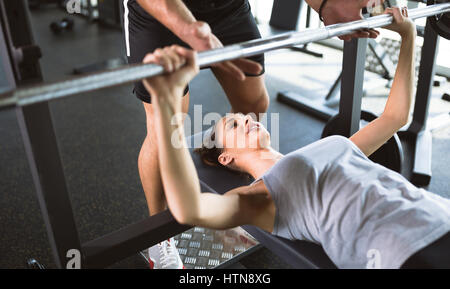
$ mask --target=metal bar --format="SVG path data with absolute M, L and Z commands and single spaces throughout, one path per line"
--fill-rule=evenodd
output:
M 201 52 L 198 56 L 200 66 L 203 67 L 224 61 L 253 56 L 274 50 L 304 44 L 350 33 L 356 30 L 378 28 L 391 24 L 393 20 L 392 16 L 385 14 L 357 21 L 332 25 L 317 29 L 308 29 L 303 31 L 286 33 L 270 37 L 232 45 L 217 49 Z M 162 74 L 164 69 L 160 66 L 152 64 L 135 64 L 111 71 L 101 72 L 94 74 L 55 83 L 16 90 L 9 95 L 4 95 L 0 96 L 0 107 L 11 105 L 15 105 L 22 106 L 95 90 L 118 85 L 129 83 Z M 408 16 L 412 19 L 431 16 L 450 11 L 450 3 L 443 3 L 428 6 L 423 8 L 411 9 Z
M 341 89 L 339 112 L 340 130 L 344 136 L 349 137 L 358 131 L 360 127 L 361 107 L 361 102 L 363 90 L 365 59 L 367 47 L 368 39 L 354 39 L 350 42 L 346 42 L 344 46 L 343 66 L 342 70 Z
M 385 72 L 383 76 L 384 78 L 389 80 L 393 79 L 395 72 L 395 66 L 388 56 L 388 53 L 384 47 L 383 47 L 379 44 L 373 39 L 369 39 L 368 44 L 368 45 L 374 56 L 382 67 L 384 71 Z
M 325 102 L 321 99 L 318 101 L 307 97 L 303 95 L 296 92 L 286 91 L 282 91 L 277 94 L 277 101 L 284 103 L 309 114 L 323 121 L 327 121 L 339 112 L 337 110 L 327 106 Z
M 330 100 L 336 95 L 339 90 L 340 92 L 341 87 L 342 75 L 343 73 L 342 70 L 340 74 L 334 83 L 333 84 L 325 98 L 326 101 Z
M 134 224 L 125 227 L 117 231 L 88 242 L 82 245 L 83 251 L 85 257 L 81 268 L 104 268 L 130 256 L 142 250 L 146 249 L 160 242 L 173 236 L 188 230 L 191 226 L 182 225 L 178 224 L 171 214 L 169 210 L 165 211 Z
M 260 244 L 267 248 L 275 254 L 281 257 L 287 263 L 296 269 L 336 269 L 336 267 L 326 254 L 320 245 L 306 241 L 295 241 L 284 239 L 280 237 L 275 238 L 266 232 L 254 226 L 249 225 L 241 226 L 256 239 L 260 242 Z
M 428 20 L 425 30 L 419 73 L 419 77 L 417 85 L 415 103 L 412 120 L 410 125 L 405 133 L 407 141 L 413 144 L 414 152 L 412 156 L 411 182 L 417 186 L 427 186 L 430 182 L 432 174 L 431 166 L 432 158 L 432 136 L 430 131 L 427 127 L 427 122 L 429 110 L 429 106 L 432 94 L 433 79 L 435 74 L 436 64 L 435 65 L 439 44 L 439 38 L 437 34 L 432 28 Z
M 58 268 L 66 268 L 67 259 L 66 256 L 70 249 L 76 249 L 80 251 L 81 247 L 68 192 L 66 185 L 62 164 L 59 155 L 55 133 L 54 131 L 48 102 L 44 102 L 25 107 L 17 107 L 17 117 L 25 148 L 41 211 L 46 227 L 52 252 L 55 259 L 55 263 Z
M 20 76 L 18 64 L 14 61 L 13 48 L 13 41 L 10 30 L 10 26 L 7 15 L 7 9 L 4 1 L 0 1 L 0 22 L 4 22 L 0 25 L 2 25 L 2 30 L 3 46 L 4 44 L 6 50 L 4 50 L 8 55 L 11 60 L 10 65 L 11 63 L 11 70 L 12 68 L 14 78 L 20 81 Z M 14 3 L 12 4 L 16 4 L 18 3 Z
M 424 42 L 422 49 L 420 66 L 419 71 L 415 102 L 413 114 L 412 122 L 407 131 L 409 131 L 417 134 L 426 127 L 426 123 L 428 116 L 429 106 L 431 97 L 433 81 L 435 74 L 436 65 L 435 65 L 439 47 L 439 37 L 428 21 L 425 27 Z
M 57 143 L 48 103 L 44 102 L 25 107 L 17 107 L 16 114 L 26 153 L 31 173 L 36 189 L 37 197 L 46 227 L 50 245 L 57 268 L 66 268 L 66 255 L 69 249 L 80 249 L 80 244 L 65 181 L 61 162 L 58 151 Z M 8 19 L 3 16 L 0 22 L 0 61 L 2 65 L 0 75 L 5 74 L 0 81 L 0 91 L 6 79 L 6 89 L 16 88 L 16 82 L 42 80 L 40 70 L 39 63 L 34 64 L 34 70 L 24 72 L 23 69 L 18 69 L 15 75 L 12 68 L 19 68 L 18 59 L 12 56 L 13 42 L 9 28 L 22 30 L 18 44 L 33 44 L 32 35 L 28 28 L 28 15 L 21 12 L 27 12 L 25 1 L 20 1 L 7 1 L 14 6 L 8 7 L 4 1 L 0 1 L 0 14 L 5 17 L 7 8 L 17 11 L 16 18 L 23 21 L 14 20 L 13 24 L 20 23 L 23 27 L 14 27 L 18 25 L 8 25 Z
M 3 28 L 3 24 L 0 18 L 0 93 L 9 92 L 16 88 L 16 84 L 9 55 Z
M 12 63 L 14 72 L 18 86 L 31 84 L 35 84 L 42 81 L 42 73 L 37 59 L 23 59 L 24 56 L 22 48 L 34 46 L 34 39 L 29 18 L 29 12 L 27 8 L 27 1 L 23 0 L 16 1 L 0 1 L 1 10 L 2 10 L 1 17 L 4 22 L 4 34 L 10 56 Z

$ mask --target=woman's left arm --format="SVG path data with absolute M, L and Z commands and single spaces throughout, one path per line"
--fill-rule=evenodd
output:
M 399 59 L 391 90 L 383 113 L 377 118 L 352 136 L 350 139 L 368 156 L 372 154 L 394 135 L 399 129 L 406 125 L 408 121 L 412 97 L 414 91 L 415 43 L 416 29 L 414 23 L 409 19 L 403 16 L 400 8 L 388 8 L 388 13 L 393 14 L 394 18 L 394 24 L 387 27 L 387 28 L 397 32 L 401 35 L 402 40 L 401 45 Z M 403 11 L 408 11 L 404 8 Z
M 174 112 L 169 104 L 165 103 L 160 97 L 157 112 L 158 123 L 156 127 L 158 139 L 158 154 L 162 181 L 164 190 L 169 208 L 175 218 L 179 223 L 199 226 L 217 229 L 225 229 L 234 227 L 252 222 L 251 211 L 248 206 L 250 197 L 237 193 L 230 193 L 223 195 L 201 192 L 199 180 L 194 163 L 187 148 L 182 121 L 178 118 L 174 120 Z M 245 191 L 247 187 L 241 187 L 233 191 Z M 152 97 L 153 100 L 158 97 Z
M 169 48 L 159 49 L 145 58 L 144 63 L 156 63 L 164 66 L 166 74 L 145 80 L 144 85 L 151 94 L 155 113 L 155 126 L 157 138 L 159 165 L 164 191 L 169 208 L 175 219 L 180 223 L 218 229 L 225 229 L 252 222 L 251 214 L 252 210 L 247 209 L 251 196 L 242 195 L 238 192 L 244 192 L 249 188 L 243 187 L 235 189 L 232 194 L 220 195 L 209 193 L 201 193 L 199 179 L 193 162 L 187 147 L 185 138 L 181 113 L 181 99 L 184 88 L 187 84 L 198 72 L 195 53 L 182 47 L 174 46 Z

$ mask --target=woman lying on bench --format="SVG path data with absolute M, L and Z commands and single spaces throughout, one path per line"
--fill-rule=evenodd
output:
M 276 235 L 293 240 L 305 240 L 320 244 L 338 268 L 450 268 L 450 201 L 439 196 L 416 187 L 399 174 L 373 162 L 367 158 L 393 136 L 395 132 L 407 123 L 413 90 L 414 68 L 415 25 L 407 16 L 407 9 L 392 8 L 386 12 L 394 15 L 395 22 L 387 28 L 400 33 L 402 40 L 398 65 L 391 91 L 382 115 L 356 133 L 349 139 L 339 136 L 327 137 L 284 156 L 270 147 L 270 135 L 264 127 L 249 116 L 234 114 L 223 118 L 214 125 L 203 148 L 197 150 L 205 162 L 249 174 L 257 180 L 250 185 L 236 188 L 223 195 L 200 192 L 200 185 L 194 164 L 187 148 L 172 144 L 174 140 L 186 145 L 182 120 L 174 116 L 181 112 L 181 97 L 184 87 L 198 72 L 195 52 L 175 46 L 158 50 L 146 56 L 144 62 L 163 65 L 168 74 L 145 80 L 144 84 L 154 97 L 155 114 L 158 120 L 157 128 L 160 168 L 164 189 L 169 208 L 176 220 L 180 223 L 218 229 L 225 229 L 247 224 L 251 224 Z

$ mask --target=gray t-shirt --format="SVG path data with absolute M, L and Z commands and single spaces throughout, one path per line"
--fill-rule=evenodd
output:
M 292 240 L 305 240 L 320 244 L 338 268 L 399 268 L 412 255 L 450 231 L 450 200 L 416 187 L 399 174 L 369 160 L 351 140 L 340 136 L 331 136 L 321 140 L 288 154 L 274 165 L 262 178 L 270 192 L 276 207 L 275 224 L 273 234 Z

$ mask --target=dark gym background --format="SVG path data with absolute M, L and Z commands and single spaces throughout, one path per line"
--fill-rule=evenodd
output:
M 146 133 L 145 116 L 142 104 L 132 95 L 132 85 L 103 90 L 51 102 L 51 108 L 68 186 L 82 243 L 147 217 L 147 208 L 137 169 L 137 159 L 140 147 Z M 25 261 L 32 256 L 50 269 L 54 266 L 43 222 L 37 202 L 14 111 L 0 112 L 0 268 L 25 268 Z M 315 44 L 316 49 L 325 53 L 325 59 L 317 61 L 310 56 L 294 52 L 278 51 L 267 56 L 267 73 L 266 82 L 271 98 L 270 112 L 278 112 L 280 119 L 280 152 L 286 153 L 319 139 L 324 123 L 276 101 L 275 97 L 278 90 L 289 89 L 313 96 L 321 96 L 314 87 L 321 86 L 326 90 L 331 84 L 334 71 L 338 74 L 341 61 L 341 53 Z M 74 31 L 55 35 L 49 29 L 50 22 L 68 16 L 64 11 L 58 8 L 47 7 L 30 13 L 36 42 L 41 47 L 43 54 L 40 64 L 46 82 L 69 78 L 73 68 L 125 55 L 123 34 L 118 30 L 90 23 L 81 17 L 72 17 L 75 22 Z M 195 104 L 203 104 L 203 113 L 216 112 L 223 114 L 229 111 L 229 105 L 223 92 L 209 71 L 203 71 L 191 84 L 190 115 Z M 432 168 L 433 174 L 428 190 L 449 198 L 450 164 L 447 157 L 450 147 L 450 127 L 434 132 Z M 266 249 L 261 249 L 240 262 L 247 268 L 290 268 Z M 301 87 L 287 80 L 281 71 L 293 75 L 303 69 L 314 71 L 331 71 L 330 81 L 322 79 L 319 73 L 301 81 Z M 133 256 L 112 267 L 116 268 L 147 268 L 141 257 Z M 448 89 L 448 85 L 434 90 L 437 103 L 443 90 Z M 379 95 L 366 103 L 377 103 Z M 294 62 L 290 57 L 296 57 Z

